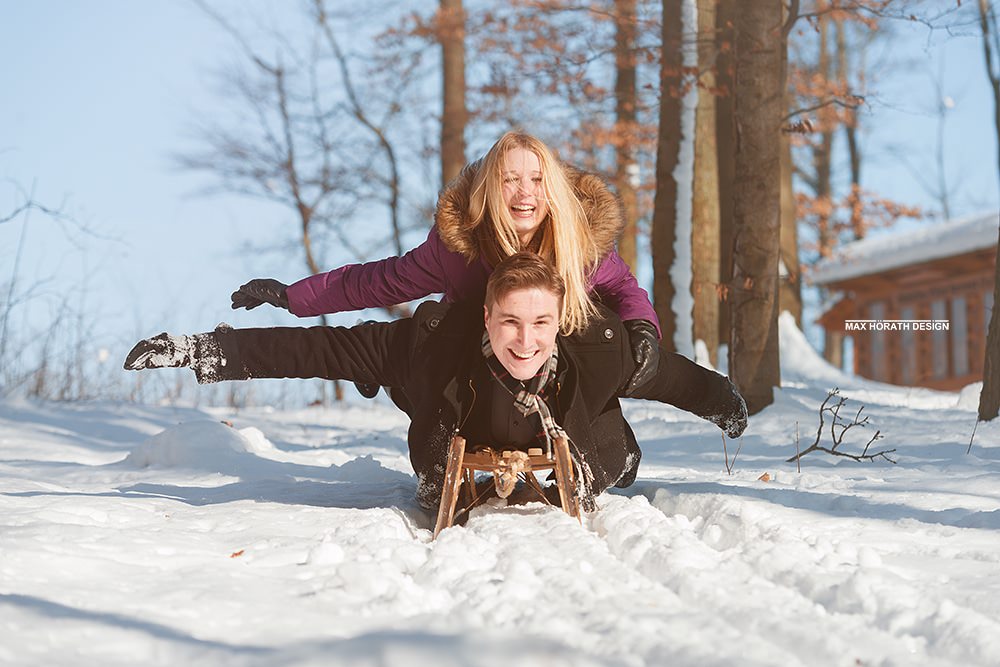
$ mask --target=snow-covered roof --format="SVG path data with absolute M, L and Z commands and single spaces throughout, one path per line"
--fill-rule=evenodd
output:
M 1000 215 L 996 212 L 990 212 L 919 227 L 906 232 L 891 233 L 865 239 L 847 244 L 837 251 L 836 255 L 817 264 L 812 275 L 812 281 L 817 284 L 824 284 L 886 271 L 897 268 L 992 247 L 997 244 Z

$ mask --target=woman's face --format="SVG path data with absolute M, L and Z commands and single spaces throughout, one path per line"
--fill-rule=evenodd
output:
M 547 201 L 542 183 L 541 165 L 537 155 L 531 151 L 517 146 L 505 154 L 502 168 L 503 198 L 513 219 L 516 232 L 522 245 L 527 245 L 535 234 L 548 212 Z

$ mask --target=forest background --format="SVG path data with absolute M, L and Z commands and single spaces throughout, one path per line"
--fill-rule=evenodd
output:
M 0 330 L 0 395 L 64 399 L 111 398 L 241 404 L 329 399 L 320 384 L 288 382 L 197 389 L 186 373 L 122 375 L 119 363 L 134 340 L 154 333 L 206 331 L 223 319 L 238 327 L 297 323 L 284 311 L 230 312 L 228 294 L 248 278 L 270 276 L 289 282 L 316 271 L 402 252 L 424 239 L 439 186 L 510 127 L 524 128 L 558 148 L 563 159 L 603 174 L 622 194 L 632 227 L 619 247 L 651 294 L 672 346 L 692 355 L 694 339 L 706 340 L 709 358 L 743 326 L 763 333 L 763 340 L 731 346 L 767 354 L 769 326 L 726 320 L 727 305 L 756 291 L 745 286 L 781 279 L 786 289 L 841 243 L 889 228 L 998 209 L 996 112 L 984 52 L 983 28 L 976 2 L 734 2 L 611 0 L 586 4 L 558 0 L 418 3 L 228 2 L 72 2 L 4 3 L 0 42 L 6 103 L 0 107 Z M 792 289 L 782 297 L 816 345 L 836 361 L 843 351 L 812 326 L 822 294 L 805 287 L 800 307 Z M 757 270 L 733 261 L 730 223 L 774 244 Z M 383 311 L 333 315 L 336 325 L 393 315 Z M 785 194 L 780 211 L 754 205 L 753 191 L 764 188 L 768 203 Z M 744 379 L 744 393 L 775 385 L 766 377 Z M 739 126 L 745 150 L 738 156 L 731 133 Z

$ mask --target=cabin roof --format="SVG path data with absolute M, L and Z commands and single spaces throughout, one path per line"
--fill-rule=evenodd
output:
M 811 277 L 813 283 L 822 285 L 858 277 L 876 274 L 906 266 L 919 264 L 937 259 L 950 257 L 996 246 L 1000 229 L 1000 213 L 988 212 L 964 217 L 929 225 L 922 225 L 908 231 L 884 234 L 849 243 L 837 250 L 835 256 L 824 260 L 817 264 Z

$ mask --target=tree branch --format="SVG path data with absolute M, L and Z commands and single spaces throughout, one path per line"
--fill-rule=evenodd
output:
M 815 440 L 812 445 L 786 460 L 786 462 L 797 462 L 808 453 L 814 451 L 820 451 L 835 456 L 849 458 L 859 462 L 865 460 L 873 461 L 877 458 L 881 458 L 893 464 L 897 462 L 888 455 L 896 452 L 895 448 L 868 453 L 872 445 L 883 437 L 878 429 L 865 445 L 861 454 L 854 454 L 839 450 L 848 431 L 855 426 L 868 427 L 868 417 L 860 417 L 865 406 L 861 405 L 851 423 L 841 419 L 840 410 L 846 404 L 847 399 L 841 396 L 838 388 L 834 388 L 827 396 L 821 405 L 819 411 L 819 423 Z M 830 437 L 832 445 L 828 447 L 821 444 L 822 435 L 825 422 L 824 413 L 830 413 L 832 420 L 830 424 Z M 828 406 L 829 401 L 834 398 L 838 399 L 835 405 Z

